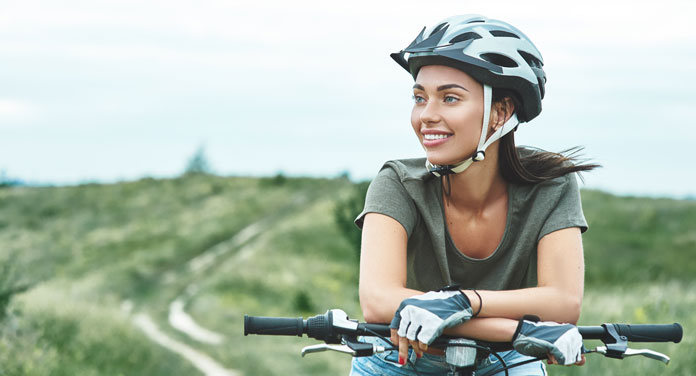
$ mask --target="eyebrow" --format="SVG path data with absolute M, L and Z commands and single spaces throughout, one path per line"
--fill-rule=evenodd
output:
M 441 91 L 453 88 L 458 88 L 464 90 L 468 92 L 469 90 L 457 84 L 446 84 L 437 87 L 437 91 Z M 412 89 L 416 89 L 425 91 L 425 90 L 423 86 L 419 84 L 414 84 Z

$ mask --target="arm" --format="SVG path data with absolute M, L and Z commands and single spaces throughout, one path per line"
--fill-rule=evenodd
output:
M 406 269 L 407 235 L 406 231 L 400 223 L 391 217 L 376 213 L 367 213 L 364 219 L 362 232 L 359 289 L 360 303 L 364 318 L 367 322 L 378 323 L 389 323 L 402 300 L 422 292 L 406 288 Z
M 538 287 L 517 290 L 501 291 L 479 291 L 484 304 L 479 317 L 504 317 L 517 320 L 526 314 L 533 314 L 540 317 L 542 321 L 552 321 L 575 324 L 579 318 L 584 286 L 584 265 L 582 244 L 580 231 L 576 226 L 549 233 L 540 240 L 538 246 L 538 262 L 537 266 L 538 282 Z M 469 297 L 472 302 L 477 301 L 477 297 L 470 293 Z
M 377 323 L 390 323 L 402 300 L 424 292 L 406 288 L 406 272 L 407 233 L 399 222 L 388 216 L 376 213 L 369 213 L 364 217 L 361 251 L 359 291 L 361 308 L 366 322 Z M 510 341 L 517 326 L 517 321 L 503 318 L 486 318 L 472 320 L 466 324 L 451 329 L 446 333 L 491 341 Z M 400 358 L 405 359 L 409 343 L 405 338 L 397 338 L 395 329 L 392 333 L 392 341 L 399 344 Z M 473 309 L 478 310 L 478 302 L 476 298 L 472 301 Z M 420 346 L 415 345 L 417 353 L 423 355 Z
M 517 320 L 526 314 L 537 314 L 542 320 L 575 323 L 579 317 L 583 291 L 584 264 L 580 232 L 578 228 L 568 228 L 550 233 L 541 239 L 538 246 L 538 287 L 517 290 L 501 291 L 479 291 L 484 302 L 479 317 L 496 317 Z M 389 322 L 402 300 L 422 292 L 406 288 L 406 252 L 407 234 L 403 227 L 393 218 L 375 213 L 368 213 L 365 218 L 362 237 L 360 276 L 360 300 L 365 320 L 369 322 Z M 478 311 L 478 296 L 465 290 L 472 304 L 474 312 Z
M 538 275 L 539 287 L 512 291 L 480 291 L 484 303 L 479 318 L 446 330 L 446 334 L 490 341 L 510 341 L 518 324 L 517 320 L 525 314 L 537 314 L 548 320 L 565 315 L 575 321 L 579 315 L 579 305 L 582 297 L 583 275 L 583 264 L 580 232 L 576 227 L 547 234 L 538 244 Z M 422 292 L 406 288 L 406 271 L 407 233 L 399 222 L 388 216 L 370 212 L 365 216 L 362 235 L 359 294 L 362 311 L 366 322 L 389 323 L 402 300 Z M 400 358 L 405 358 L 409 343 L 406 338 L 396 336 L 396 332 L 392 331 L 393 341 L 399 344 Z M 474 313 L 480 308 L 478 298 L 469 291 L 465 291 L 469 297 Z M 419 355 L 428 347 L 418 343 L 411 343 Z M 577 302 L 577 310 L 573 307 L 568 309 L 563 299 L 573 303 Z M 563 252 L 568 245 L 576 244 L 567 255 Z
M 360 271 L 360 285 L 359 290 L 361 307 L 365 321 L 373 323 L 390 323 L 400 303 L 405 299 L 424 292 L 406 288 L 406 261 L 407 235 L 405 230 L 399 222 L 388 216 L 376 213 L 369 213 L 365 217 L 363 226 Z M 491 318 L 472 320 L 470 325 L 466 324 L 453 329 L 462 328 L 462 332 L 451 332 L 469 337 L 492 341 L 509 341 L 517 327 L 517 320 Z M 478 298 L 474 296 L 471 300 L 474 311 L 478 310 Z

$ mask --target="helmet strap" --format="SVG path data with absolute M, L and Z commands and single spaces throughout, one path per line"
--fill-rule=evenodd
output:
M 510 118 L 506 121 L 504 125 L 497 130 L 486 140 L 486 138 L 490 116 L 492 100 L 492 87 L 486 84 L 483 85 L 484 93 L 484 113 L 481 134 L 476 152 L 469 158 L 463 161 L 453 165 L 435 165 L 426 160 L 426 169 L 435 176 L 442 176 L 464 172 L 469 166 L 475 162 L 484 160 L 485 156 L 485 150 L 493 143 L 517 127 L 519 123 L 516 114 L 513 113 Z

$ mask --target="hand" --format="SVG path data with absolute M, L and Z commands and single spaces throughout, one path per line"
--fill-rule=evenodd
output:
M 440 335 L 445 328 L 455 326 L 466 321 L 471 318 L 472 314 L 471 304 L 467 296 L 457 289 L 456 291 L 432 291 L 422 295 L 413 296 L 402 301 L 390 325 L 391 329 L 397 329 L 398 336 L 407 338 L 411 341 L 417 341 L 429 345 Z
M 521 319 L 513 339 L 513 346 L 519 353 L 530 356 L 539 357 L 548 356 L 550 364 L 570 365 L 575 364 L 581 365 L 585 363 L 582 354 L 582 337 L 576 327 L 570 324 L 560 324 L 553 322 L 537 322 Z
M 581 355 L 581 360 L 574 363 L 575 364 L 567 365 L 568 366 L 575 365 L 580 366 L 584 365 L 586 361 L 586 359 L 584 355 Z M 549 354 L 548 356 L 547 363 L 550 365 L 557 364 L 561 364 L 557 362 L 553 356 Z

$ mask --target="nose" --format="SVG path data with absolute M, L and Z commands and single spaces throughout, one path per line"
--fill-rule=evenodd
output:
M 437 104 L 433 101 L 429 101 L 424 107 L 421 112 L 419 117 L 421 122 L 424 124 L 431 124 L 439 122 L 441 118 L 437 108 Z

